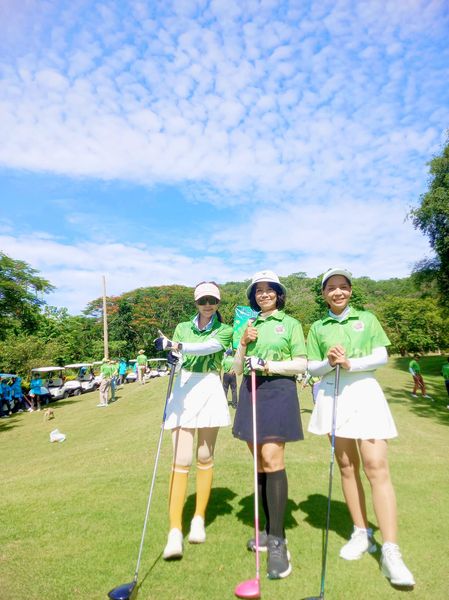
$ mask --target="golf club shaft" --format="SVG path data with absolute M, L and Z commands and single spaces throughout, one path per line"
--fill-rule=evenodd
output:
M 145 536 L 150 510 L 151 503 L 155 481 L 159 459 L 164 430 L 164 426 L 166 417 L 166 412 L 168 400 L 171 394 L 175 372 L 176 365 L 172 364 L 171 366 L 168 385 L 165 402 L 159 438 L 157 450 L 152 477 L 148 499 L 142 534 L 134 577 L 134 581 L 137 582 Z
M 332 413 L 331 444 L 331 455 L 329 469 L 329 479 L 328 498 L 326 522 L 325 537 L 324 542 L 322 566 L 321 581 L 320 598 L 324 598 L 324 591 L 327 559 L 327 555 L 329 531 L 330 522 L 331 502 L 333 476 L 333 472 L 335 451 L 335 434 L 336 426 L 337 404 L 339 391 L 340 369 L 340 365 L 337 363 L 335 371 L 335 378 L 333 402 Z
M 251 372 L 251 385 L 252 407 L 253 444 L 254 486 L 254 502 L 255 524 L 256 557 L 256 579 L 259 580 L 260 576 L 259 536 L 259 509 L 258 486 L 258 462 L 257 458 L 258 454 L 257 445 L 257 430 L 256 407 L 256 374 L 253 369 Z

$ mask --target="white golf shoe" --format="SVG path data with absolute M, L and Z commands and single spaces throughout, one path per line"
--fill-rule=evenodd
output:
M 391 584 L 399 586 L 410 587 L 415 586 L 415 581 L 413 575 L 403 562 L 401 554 L 398 545 L 386 542 L 382 547 L 381 570 L 384 575 L 390 580 Z
M 169 531 L 167 542 L 163 552 L 163 559 L 167 560 L 171 559 L 180 558 L 183 556 L 183 538 L 182 531 L 176 528 L 174 528 Z
M 190 530 L 188 540 L 191 543 L 204 543 L 206 539 L 206 534 L 205 529 L 204 520 L 201 516 L 197 515 L 198 516 L 194 516 L 191 522 Z
M 339 555 L 342 558 L 346 560 L 357 560 L 361 558 L 365 552 L 373 553 L 376 551 L 377 547 L 372 538 L 372 529 L 362 529 L 354 526 L 354 530 L 349 541 L 341 548 Z

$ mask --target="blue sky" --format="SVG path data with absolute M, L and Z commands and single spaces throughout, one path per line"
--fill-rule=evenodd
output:
M 46 300 L 77 313 L 101 293 L 101 277 L 105 274 L 110 295 L 144 286 L 176 283 L 190 285 L 207 278 L 222 282 L 246 279 L 261 268 L 272 268 L 283 276 L 300 270 L 314 277 L 333 265 L 345 265 L 357 275 L 376 279 L 409 275 L 415 261 L 431 253 L 427 241 L 405 217 L 428 186 L 427 162 L 443 148 L 449 124 L 449 8 L 446 0 L 353 0 L 186 1 L 5 0 L 0 11 L 0 249 L 15 258 L 26 260 L 58 288 Z

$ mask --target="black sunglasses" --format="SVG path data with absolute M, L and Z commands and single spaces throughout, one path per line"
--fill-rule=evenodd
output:
M 196 302 L 197 304 L 202 306 L 207 304 L 212 305 L 216 305 L 220 302 L 217 298 L 210 296 L 206 296 L 199 298 Z

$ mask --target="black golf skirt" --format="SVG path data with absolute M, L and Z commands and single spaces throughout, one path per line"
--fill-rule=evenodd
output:
M 296 383 L 294 378 L 281 376 L 256 377 L 256 406 L 257 444 L 272 442 L 283 442 L 296 441 L 304 439 Z M 239 400 L 233 427 L 233 434 L 236 438 L 253 443 L 251 387 L 251 376 L 244 376 L 240 387 Z

